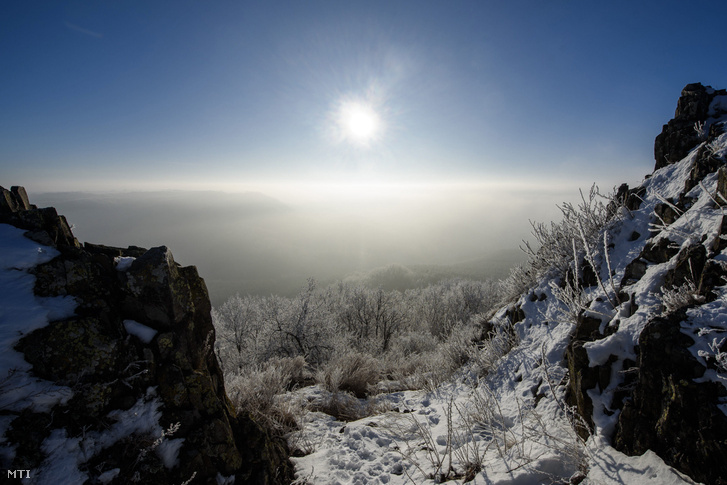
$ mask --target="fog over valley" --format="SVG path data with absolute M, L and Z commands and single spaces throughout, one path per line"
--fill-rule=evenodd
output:
M 218 304 L 236 293 L 294 295 L 313 277 L 322 285 L 345 279 L 395 290 L 424 285 L 446 277 L 499 278 L 507 275 L 509 268 L 524 258 L 518 247 L 530 234 L 529 220 L 546 221 L 559 217 L 558 203 L 578 197 L 577 187 L 474 183 L 462 184 L 317 184 L 269 184 L 260 191 L 231 192 L 178 190 L 134 192 L 51 192 L 32 194 L 39 206 L 55 206 L 73 226 L 74 233 L 81 241 L 116 246 L 168 246 L 182 265 L 196 265 L 208 286 L 213 304 Z

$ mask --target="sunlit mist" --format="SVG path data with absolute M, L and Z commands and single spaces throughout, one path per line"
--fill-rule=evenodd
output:
M 178 190 L 135 192 L 117 192 L 33 193 L 33 198 L 39 205 L 53 205 L 69 219 L 79 240 L 116 246 L 137 245 L 147 247 L 167 245 L 182 264 L 195 264 L 204 277 L 214 302 L 219 303 L 236 292 L 262 294 L 296 294 L 310 276 L 324 283 L 395 264 L 413 268 L 425 265 L 438 271 L 480 278 L 502 277 L 521 256 L 518 246 L 530 233 L 529 219 L 547 221 L 559 216 L 556 204 L 578 196 L 567 184 L 542 185 L 517 181 L 463 182 L 440 183 L 434 182 L 357 181 L 330 180 L 324 181 L 251 183 L 223 191 Z

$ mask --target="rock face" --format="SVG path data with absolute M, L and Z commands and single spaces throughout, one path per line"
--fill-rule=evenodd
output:
M 638 381 L 621 414 L 614 440 L 615 447 L 630 455 L 640 455 L 649 450 L 656 452 L 666 462 L 700 482 L 712 484 L 725 484 L 727 477 L 727 420 L 716 404 L 725 394 L 724 386 L 711 382 L 698 383 L 706 370 L 692 355 L 688 349 L 695 342 L 681 331 L 680 323 L 686 319 L 685 311 L 681 311 L 668 316 L 654 318 L 642 332 L 639 341 Z
M 724 131 L 724 124 L 711 123 L 726 112 L 722 104 L 714 102 L 716 97 L 727 95 L 727 89 L 715 90 L 700 83 L 688 84 L 683 89 L 676 108 L 675 117 L 663 126 L 662 132 L 656 137 L 654 151 L 656 163 L 655 170 L 680 160 L 709 135 L 713 137 Z
M 36 279 L 34 292 L 39 297 L 72 296 L 78 304 L 72 317 L 61 319 L 24 336 L 15 347 L 32 366 L 33 375 L 72 389 L 74 397 L 45 414 L 27 410 L 13 413 L 5 445 L 15 447 L 15 457 L 4 469 L 33 469 L 42 466 L 49 453 L 42 443 L 54 432 L 62 431 L 67 437 L 96 436 L 96 448 L 77 466 L 90 483 L 99 483 L 99 477 L 113 477 L 113 483 L 180 483 L 194 476 L 193 483 L 216 483 L 223 477 L 235 477 L 237 483 L 268 484 L 289 482 L 291 474 L 285 441 L 273 438 L 247 416 L 237 415 L 225 393 L 223 376 L 213 351 L 215 336 L 206 286 L 195 267 L 180 267 L 167 248 L 117 248 L 88 244 L 82 245 L 75 239 L 65 219 L 52 208 L 39 209 L 30 204 L 22 187 L 0 188 L 0 222 L 26 230 L 26 236 L 57 249 L 61 255 L 32 269 Z M 140 431 L 108 437 L 119 425 L 119 416 L 138 409 L 153 409 L 160 428 L 171 432 L 165 439 Z
M 668 464 L 702 483 L 719 485 L 727 483 L 727 417 L 723 406 L 727 400 L 727 388 L 713 376 L 724 371 L 715 356 L 727 351 L 727 340 L 720 340 L 725 331 L 715 319 L 695 324 L 701 313 L 700 305 L 724 302 L 727 268 L 722 251 L 727 247 L 727 218 L 689 210 L 696 207 L 709 207 L 715 214 L 727 193 L 727 176 L 723 134 L 727 120 L 727 91 L 691 84 L 685 87 L 679 100 L 675 118 L 665 125 L 655 144 L 656 170 L 678 162 L 683 168 L 653 174 L 650 180 L 660 180 L 662 185 L 656 189 L 644 182 L 639 199 L 649 190 L 662 190 L 668 182 L 674 181 L 669 197 L 658 197 L 641 209 L 650 233 L 625 262 L 618 292 L 623 296 L 612 325 L 582 312 L 565 355 L 570 376 L 567 398 L 588 425 L 593 427 L 599 415 L 613 417 L 615 430 L 610 437 L 615 448 L 629 455 L 640 455 L 651 449 Z M 590 362 L 587 350 L 617 332 L 619 322 L 633 317 L 637 311 L 639 333 L 634 333 L 633 355 L 624 353 L 617 364 L 618 346 L 605 347 L 615 352 L 610 354 L 600 350 L 600 357 Z M 628 203 L 629 188 L 622 186 L 616 195 L 627 210 L 636 211 L 640 206 Z M 697 351 L 707 338 L 716 338 L 706 354 Z M 666 294 L 670 291 L 681 299 L 667 304 Z M 707 224 L 694 213 L 716 218 Z M 655 293 L 660 294 L 661 307 L 653 303 Z M 628 241 L 636 241 L 642 236 L 636 232 Z M 706 184 L 717 188 L 707 193 Z M 645 278 L 653 283 L 638 284 Z

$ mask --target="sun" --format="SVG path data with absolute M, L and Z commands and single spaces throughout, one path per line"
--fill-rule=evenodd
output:
M 340 138 L 352 144 L 362 146 L 367 146 L 379 138 L 382 132 L 383 124 L 379 115 L 371 104 L 361 101 L 348 101 L 340 104 L 336 118 L 337 130 Z
M 344 116 L 345 128 L 353 138 L 363 141 L 371 139 L 376 133 L 379 124 L 376 113 L 369 107 L 357 104 L 350 106 Z

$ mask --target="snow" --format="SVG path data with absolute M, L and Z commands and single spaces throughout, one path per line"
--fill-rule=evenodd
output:
M 25 231 L 6 224 L 0 224 L 0 392 L 0 409 L 17 412 L 26 409 L 38 412 L 48 412 L 55 404 L 67 402 L 73 394 L 70 388 L 61 386 L 33 377 L 29 372 L 31 366 L 14 347 L 22 337 L 39 328 L 46 326 L 51 320 L 72 316 L 76 306 L 75 300 L 69 297 L 43 298 L 37 297 L 32 293 L 36 278 L 27 271 L 35 266 L 49 261 L 59 253 L 55 249 L 38 244 L 23 236 Z M 3 419 L 0 423 L 0 434 L 4 434 L 11 421 Z
M 79 470 L 79 466 L 97 454 L 120 440 L 134 436 L 144 436 L 161 437 L 165 434 L 159 424 L 161 401 L 154 388 L 149 388 L 145 396 L 141 398 L 128 410 L 116 410 L 108 414 L 108 418 L 114 422 L 103 431 L 93 431 L 85 432 L 80 436 L 68 437 L 65 429 L 54 429 L 42 444 L 42 449 L 48 455 L 42 466 L 34 472 L 34 483 L 51 483 L 61 485 L 70 485 L 82 483 L 89 478 L 85 473 Z M 179 452 L 183 439 L 160 439 L 156 444 L 155 452 L 167 468 L 178 464 Z M 114 473 L 114 469 L 103 472 L 109 476 Z M 138 449 L 140 454 L 151 450 Z
M 584 484 L 637 484 L 669 485 L 696 484 L 689 477 L 666 465 L 656 454 L 649 450 L 641 456 L 631 457 L 619 452 L 609 446 L 599 447 L 593 457 L 592 466 L 589 472 L 587 480 Z
M 151 342 L 154 337 L 158 332 L 154 329 L 133 320 L 124 320 L 123 323 L 126 331 L 130 334 L 135 336 L 141 340 L 142 342 L 147 344 Z
M 116 265 L 116 270 L 123 272 L 127 271 L 135 260 L 137 258 L 131 257 L 126 257 L 120 256 L 113 259 Z
M 105 485 L 111 483 L 117 477 L 121 470 L 118 468 L 114 468 L 99 475 L 98 480 L 101 484 Z

